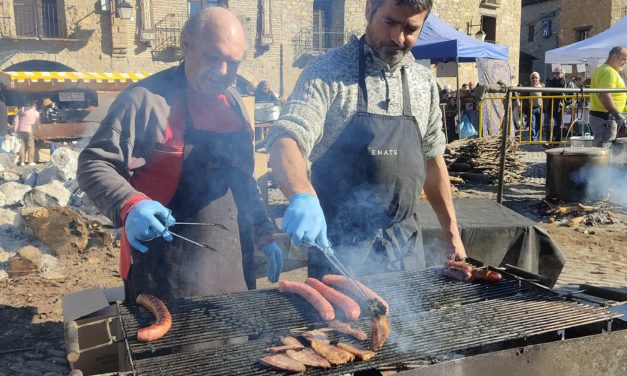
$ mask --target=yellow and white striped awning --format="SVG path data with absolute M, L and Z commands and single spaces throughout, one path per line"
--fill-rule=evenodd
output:
M 75 83 L 80 82 L 94 82 L 98 83 L 107 82 L 111 83 L 116 82 L 136 82 L 151 75 L 147 73 L 122 73 L 100 72 L 36 72 L 18 71 L 20 72 L 5 71 L 4 73 L 8 75 L 13 82 L 21 83 L 28 82 L 71 82 Z
M 37 72 L 19 71 L 5 71 L 0 73 L 0 88 L 5 88 L 8 90 L 22 92 L 35 92 L 67 90 L 73 88 L 78 88 L 91 89 L 99 91 L 122 91 L 126 86 L 149 76 L 149 73 L 106 72 L 45 72 L 41 71 Z

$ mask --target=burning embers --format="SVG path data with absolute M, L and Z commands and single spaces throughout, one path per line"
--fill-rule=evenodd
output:
M 306 347 L 297 339 L 293 337 L 281 337 L 282 346 L 268 347 L 268 351 L 285 353 L 262 357 L 261 363 L 279 370 L 291 372 L 303 372 L 306 366 L 325 368 L 354 361 L 356 358 L 360 360 L 368 360 L 375 356 L 390 335 L 390 327 L 386 315 L 390 306 L 377 294 L 364 285 L 358 282 L 339 275 L 327 275 L 321 281 L 308 277 L 305 283 L 286 281 L 279 281 L 279 288 L 280 292 L 297 294 L 309 302 L 318 312 L 323 320 L 328 322 L 329 327 L 322 330 L 305 331 L 302 335 L 310 347 Z M 352 321 L 357 320 L 362 312 L 358 303 L 350 297 L 332 288 L 337 287 L 355 296 L 362 296 L 370 298 L 362 303 L 367 305 L 371 318 L 370 350 L 355 344 L 340 341 L 333 344 L 328 338 L 325 331 L 334 330 L 362 342 L 368 339 L 367 334 L 358 328 L 351 327 L 349 324 L 336 319 L 334 306 L 341 310 L 346 319 Z

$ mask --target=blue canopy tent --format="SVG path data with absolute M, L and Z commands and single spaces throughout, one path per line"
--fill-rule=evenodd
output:
M 490 58 L 500 60 L 509 60 L 508 47 L 482 42 L 459 31 L 450 26 L 440 19 L 432 13 L 428 17 L 422 30 L 419 39 L 411 50 L 416 59 L 430 59 L 434 61 L 449 62 L 447 61 L 468 62 L 473 62 L 478 58 Z
M 474 62 L 478 58 L 488 58 L 507 61 L 509 58 L 508 47 L 482 42 L 459 31 L 450 26 L 440 19 L 435 14 L 431 13 L 428 17 L 424 25 L 418 40 L 412 49 L 412 53 L 416 59 L 429 59 L 433 62 L 457 62 L 457 91 L 459 94 L 459 62 Z M 460 100 L 458 95 L 457 101 L 458 111 L 458 121 L 461 121 L 461 115 Z

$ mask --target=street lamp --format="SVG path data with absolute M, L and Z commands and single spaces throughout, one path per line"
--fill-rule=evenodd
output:
M 126 1 L 124 0 L 116 0 L 116 7 L 115 11 L 116 13 L 116 17 L 119 18 L 127 20 L 131 18 L 132 14 L 133 6 Z
M 474 34 L 474 37 L 482 42 L 485 40 L 487 34 L 483 31 L 481 22 L 480 24 L 472 24 L 472 21 L 468 22 L 467 23 L 467 35 L 471 35 L 471 28 L 474 27 L 478 26 L 480 28 L 478 32 Z
M 482 43 L 485 39 L 487 34 L 481 29 L 476 33 L 475 34 L 475 38 L 481 41 Z

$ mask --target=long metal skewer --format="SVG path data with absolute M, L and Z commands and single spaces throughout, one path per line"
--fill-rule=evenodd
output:
M 187 241 L 191 243 L 201 247 L 212 251 L 217 252 L 218 250 L 211 246 L 207 244 L 201 243 L 194 241 L 176 233 L 169 231 L 172 235 L 181 239 L 185 241 Z
M 222 229 L 227 231 L 231 231 L 232 230 L 228 227 L 222 224 L 216 223 L 203 223 L 183 222 L 174 222 L 176 223 L 172 226 L 180 225 L 184 225 L 203 226 L 211 226 L 218 227 Z

